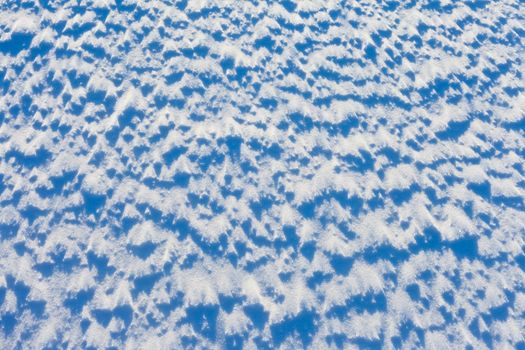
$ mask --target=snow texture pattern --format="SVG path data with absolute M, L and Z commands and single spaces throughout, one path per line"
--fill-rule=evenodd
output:
M 525 2 L 521 0 L 292 1 L 168 0 L 2 0 L 0 8 L 0 349 L 483 349 L 525 349 Z

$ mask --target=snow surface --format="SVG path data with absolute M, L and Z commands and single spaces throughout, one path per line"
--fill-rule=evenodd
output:
M 3 0 L 0 7 L 0 349 L 341 349 L 345 348 L 525 349 L 525 2 L 518 0 L 327 1 L 127 0 Z

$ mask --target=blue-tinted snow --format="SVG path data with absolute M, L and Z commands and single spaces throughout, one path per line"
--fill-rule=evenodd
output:
M 251 1 L 5 0 L 0 5 L 0 349 L 331 349 L 354 348 L 525 349 L 525 94 L 524 73 L 525 7 L 523 1 Z

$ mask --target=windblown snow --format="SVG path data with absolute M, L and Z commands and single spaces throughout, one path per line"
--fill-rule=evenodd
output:
M 0 349 L 414 349 L 525 349 L 525 2 L 518 0 L 326 1 L 120 0 L 4 0 L 0 8 Z

